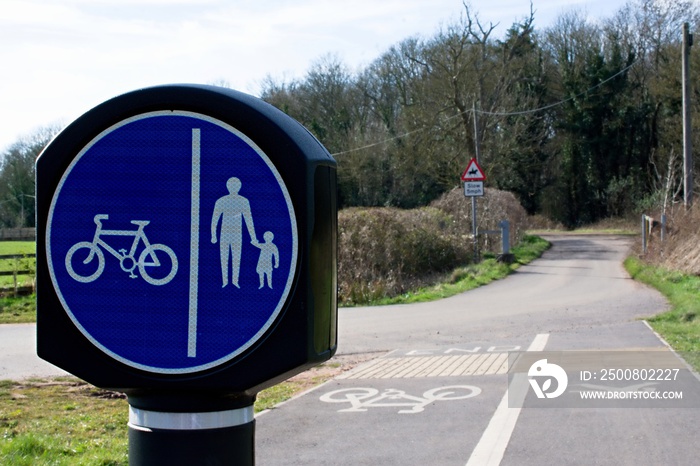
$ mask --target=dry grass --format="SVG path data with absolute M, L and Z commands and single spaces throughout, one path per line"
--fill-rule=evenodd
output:
M 700 205 L 696 205 L 690 211 L 682 207 L 677 208 L 667 215 L 667 239 L 663 244 L 660 240 L 658 228 L 654 230 L 648 241 L 648 250 L 644 260 L 667 269 L 680 271 L 687 274 L 700 275 Z

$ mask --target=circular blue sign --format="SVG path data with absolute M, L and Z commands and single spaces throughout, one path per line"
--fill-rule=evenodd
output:
M 236 357 L 262 337 L 280 314 L 294 282 L 298 249 L 296 217 L 288 190 L 273 163 L 254 142 L 230 125 L 205 115 L 181 111 L 161 111 L 137 115 L 110 127 L 93 139 L 75 158 L 64 173 L 52 199 L 46 231 L 46 243 L 49 272 L 58 297 L 73 323 L 92 343 L 119 362 L 150 372 L 167 374 L 190 373 L 216 367 Z

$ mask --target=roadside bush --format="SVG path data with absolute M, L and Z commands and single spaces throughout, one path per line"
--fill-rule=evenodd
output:
M 526 212 L 517 199 L 512 193 L 495 189 L 485 188 L 485 196 L 477 198 L 477 222 L 480 230 L 499 230 L 501 220 L 508 220 L 510 224 L 510 244 L 515 245 L 521 240 L 529 226 L 529 220 Z M 471 243 L 472 221 L 471 200 L 465 197 L 462 188 L 455 188 L 435 201 L 430 205 L 452 216 L 455 221 L 453 225 L 453 234 L 463 238 Z M 499 234 L 495 236 L 483 235 L 479 238 L 479 251 L 500 252 L 501 239 Z
M 468 260 L 467 246 L 451 238 L 450 229 L 453 219 L 438 209 L 427 207 L 413 210 L 402 210 L 394 208 L 346 209 L 339 212 L 339 298 L 342 303 L 360 303 L 386 296 L 395 295 L 424 282 L 427 277 L 434 277 L 436 273 L 446 272 Z
M 393 208 L 352 208 L 341 210 L 338 216 L 339 246 L 339 300 L 341 304 L 359 304 L 384 297 L 392 297 L 418 287 L 433 284 L 457 268 L 468 264 L 473 259 L 473 245 L 471 237 L 471 204 L 459 188 L 444 195 L 427 207 L 409 210 Z M 484 198 L 480 199 L 477 213 L 480 229 L 498 229 L 498 222 L 507 218 L 511 223 L 511 244 L 515 244 L 524 232 L 527 215 L 512 194 L 487 188 Z M 500 252 L 500 237 L 482 238 L 481 251 L 491 249 Z

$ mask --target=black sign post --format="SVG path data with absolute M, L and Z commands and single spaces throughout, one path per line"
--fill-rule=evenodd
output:
M 129 404 L 130 464 L 252 464 L 254 460 L 253 403 L 258 392 L 333 356 L 337 345 L 337 250 L 336 163 L 320 143 L 299 123 L 263 101 L 235 91 L 210 86 L 174 85 L 139 90 L 111 99 L 83 115 L 58 135 L 37 160 L 37 346 L 39 356 L 95 385 L 127 393 Z

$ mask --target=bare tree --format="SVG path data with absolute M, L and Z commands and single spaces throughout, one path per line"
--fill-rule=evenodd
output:
M 35 201 L 34 168 L 36 159 L 46 146 L 60 130 L 58 124 L 41 128 L 28 136 L 21 138 L 4 151 L 0 164 L 0 224 L 5 227 L 17 227 L 34 226 L 34 205 Z

